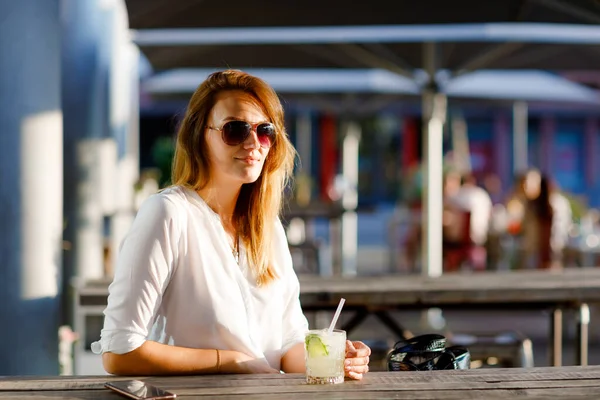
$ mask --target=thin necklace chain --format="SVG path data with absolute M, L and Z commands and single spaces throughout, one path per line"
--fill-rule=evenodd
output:
M 232 247 L 232 254 L 237 264 L 239 265 L 239 237 L 240 236 L 236 235 L 233 246 Z

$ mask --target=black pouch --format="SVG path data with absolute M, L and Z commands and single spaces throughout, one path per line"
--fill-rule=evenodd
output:
M 387 367 L 388 371 L 416 371 L 439 370 L 469 369 L 470 363 L 470 353 L 465 347 L 459 346 L 453 346 L 446 348 L 446 338 L 438 334 L 425 334 L 410 339 L 397 342 L 387 356 Z

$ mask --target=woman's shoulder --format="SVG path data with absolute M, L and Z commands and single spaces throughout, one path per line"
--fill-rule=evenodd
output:
M 190 190 L 182 186 L 170 186 L 163 189 L 154 195 L 160 198 L 164 201 L 168 201 L 175 204 L 180 203 L 187 202 L 188 200 Z
M 166 219 L 175 218 L 176 216 L 186 212 L 186 205 L 188 204 L 186 189 L 179 186 L 171 186 L 147 197 L 142 203 L 138 213 L 144 215 L 152 215 L 155 217 Z
M 152 208 L 163 208 L 168 209 L 172 205 L 176 205 L 182 201 L 183 197 L 183 193 L 179 187 L 168 187 L 159 191 L 150 195 L 141 203 L 140 209 L 151 207 Z

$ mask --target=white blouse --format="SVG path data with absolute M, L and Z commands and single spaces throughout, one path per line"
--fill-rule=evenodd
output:
M 113 282 L 109 287 L 108 305 L 104 312 L 105 318 L 100 340 L 91 345 L 95 353 L 111 352 L 122 355 L 139 347 L 147 340 L 189 348 L 235 350 L 259 359 L 265 359 L 272 368 L 280 369 L 281 357 L 295 344 L 303 341 L 308 325 L 299 303 L 299 282 L 294 271 L 285 233 L 280 221 L 276 220 L 274 263 L 279 279 L 264 287 L 258 287 L 248 267 L 243 246 L 241 246 L 238 265 L 229 245 L 225 231 L 219 217 L 196 192 L 183 187 L 172 187 L 150 197 L 143 203 L 127 236 L 122 244 Z

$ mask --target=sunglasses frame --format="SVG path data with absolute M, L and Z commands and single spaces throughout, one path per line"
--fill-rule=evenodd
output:
M 257 136 L 259 142 L 261 147 L 265 148 L 269 148 L 273 146 L 276 136 L 275 130 L 275 125 L 270 122 L 260 122 L 253 124 L 243 120 L 231 120 L 224 123 L 221 128 L 217 128 L 207 125 L 207 128 L 213 130 L 221 132 L 221 137 L 224 143 L 230 146 L 236 146 L 241 144 L 246 141 L 252 132 L 256 132 Z M 246 135 L 237 143 L 232 143 L 227 141 L 225 137 L 225 125 L 236 122 L 242 122 L 250 126 L 251 129 L 247 131 Z M 264 146 L 261 142 L 260 136 L 258 132 L 258 127 L 262 125 L 268 125 L 272 127 L 274 132 L 272 136 L 266 135 L 261 135 L 269 138 L 270 146 Z

